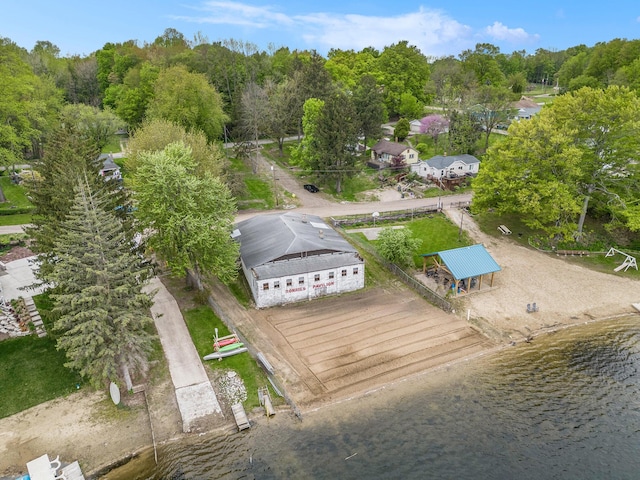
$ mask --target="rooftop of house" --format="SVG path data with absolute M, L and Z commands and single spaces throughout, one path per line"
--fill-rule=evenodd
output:
M 240 253 L 246 268 L 254 268 L 267 263 L 290 258 L 297 256 L 303 258 L 310 253 L 357 252 L 342 236 L 317 216 L 297 213 L 289 212 L 282 214 L 259 215 L 238 223 L 234 232 L 233 236 L 240 244 Z

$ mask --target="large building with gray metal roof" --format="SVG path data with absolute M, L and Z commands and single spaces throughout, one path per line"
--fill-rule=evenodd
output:
M 282 214 L 259 215 L 238 223 L 232 236 L 240 243 L 240 254 L 243 271 L 251 289 L 256 307 L 261 308 L 356 290 L 364 287 L 364 261 L 355 248 L 319 217 L 310 215 L 289 212 Z

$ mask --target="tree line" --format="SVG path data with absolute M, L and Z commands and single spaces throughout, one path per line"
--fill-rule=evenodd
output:
M 428 58 L 405 40 L 382 49 L 331 50 L 325 58 L 313 51 L 291 51 L 285 47 L 259 51 L 253 44 L 232 40 L 211 43 L 201 35 L 190 42 L 178 31 L 169 28 L 152 43 L 110 43 L 87 57 L 60 57 L 57 46 L 42 40 L 29 52 L 7 39 L 0 39 L 0 164 L 13 165 L 29 159 L 35 172 L 26 185 L 36 207 L 30 232 L 41 264 L 40 279 L 52 285 L 59 345 L 66 350 L 69 364 L 97 385 L 119 380 L 130 387 L 132 376 L 145 371 L 152 338 L 148 308 L 150 297 L 142 292 L 146 277 L 153 274 L 144 254 L 152 254 L 176 275 L 185 275 L 188 270 L 215 275 L 228 282 L 236 275 L 237 245 L 230 237 L 235 212 L 234 179 L 220 141 L 224 139 L 255 141 L 266 136 L 277 141 L 281 152 L 287 135 L 302 136 L 291 158 L 340 191 L 345 178 L 362 169 L 357 153 L 360 145 L 379 138 L 381 123 L 392 117 L 408 129 L 408 118 L 421 118 L 426 104 L 441 106 L 444 115 L 422 118 L 424 132 L 435 139 L 447 129 L 451 152 L 468 153 L 482 133 L 487 147 L 490 133 L 510 104 L 533 82 L 567 93 L 531 121 L 513 124 L 505 141 L 487 150 L 479 177 L 474 181 L 475 207 L 522 214 L 530 225 L 557 235 L 582 239 L 587 212 L 604 217 L 611 232 L 640 231 L 638 203 L 638 87 L 636 70 L 640 55 L 639 41 L 615 40 L 590 47 L 578 46 L 558 53 L 540 49 L 530 56 L 523 51 L 504 54 L 491 44 L 480 44 L 456 57 Z M 99 153 L 118 127 L 131 131 L 127 162 L 128 184 L 100 176 Z

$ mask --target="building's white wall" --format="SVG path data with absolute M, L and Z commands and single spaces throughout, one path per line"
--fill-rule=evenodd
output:
M 307 273 L 282 277 L 256 280 L 252 273 L 250 278 L 254 281 L 251 288 L 256 305 L 259 308 L 312 299 L 317 297 L 356 290 L 364 287 L 364 261 L 362 263 L 325 270 L 321 270 Z M 344 269 L 346 275 L 341 274 Z M 358 273 L 353 273 L 356 268 Z M 315 279 L 318 274 L 318 280 Z M 268 288 L 264 289 L 266 284 Z

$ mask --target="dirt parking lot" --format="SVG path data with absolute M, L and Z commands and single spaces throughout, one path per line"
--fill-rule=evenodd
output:
M 270 350 L 279 373 L 284 374 L 285 388 L 299 407 L 303 409 L 319 404 L 336 401 L 369 391 L 400 379 L 452 361 L 479 354 L 492 346 L 491 342 L 463 321 L 432 306 L 401 283 L 383 288 L 374 288 L 361 292 L 253 312 L 252 317 L 258 338 L 252 339 Z

